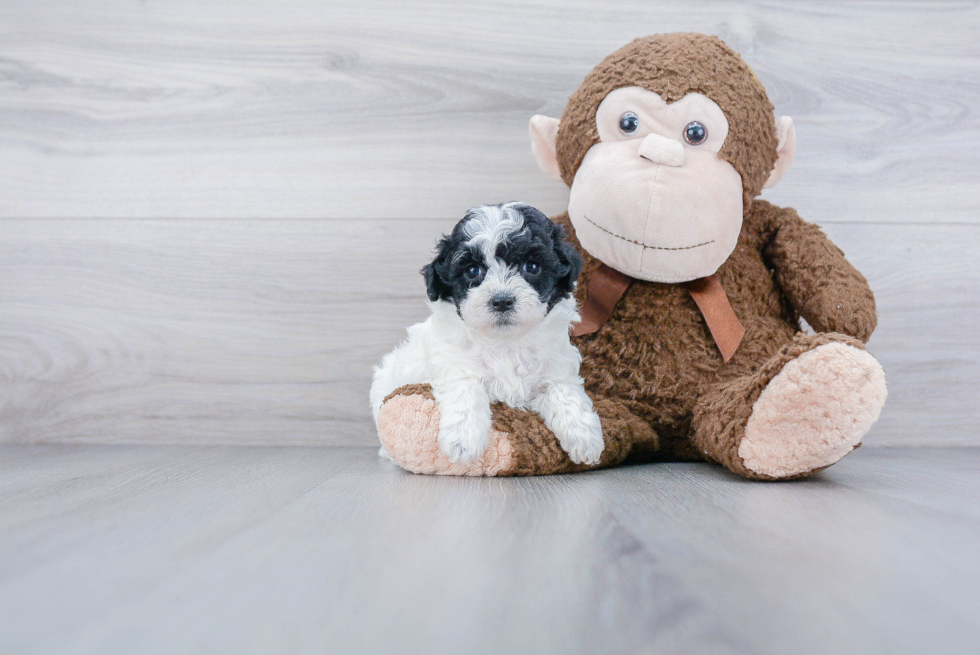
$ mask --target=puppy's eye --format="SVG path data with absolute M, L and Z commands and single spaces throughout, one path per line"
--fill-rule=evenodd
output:
M 539 264 L 532 262 L 527 262 L 523 264 L 523 271 L 529 275 L 536 275 L 540 272 L 541 268 Z
M 696 146 L 702 144 L 707 138 L 707 128 L 701 123 L 697 121 L 692 121 L 683 129 L 683 138 L 688 144 Z
M 619 123 L 619 127 L 622 132 L 627 135 L 633 135 L 639 128 L 640 124 L 639 117 L 633 112 L 625 112 L 620 118 Z
M 465 277 L 469 280 L 474 280 L 478 278 L 482 275 L 483 271 L 483 267 L 479 265 L 474 264 L 469 266 L 468 266 L 464 272 Z

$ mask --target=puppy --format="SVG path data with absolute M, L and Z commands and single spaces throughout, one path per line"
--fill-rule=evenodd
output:
M 440 410 L 439 447 L 451 462 L 468 463 L 481 457 L 488 445 L 492 403 L 498 402 L 539 413 L 574 463 L 597 464 L 604 446 L 600 422 L 579 376 L 580 352 L 569 340 L 569 325 L 579 319 L 572 292 L 583 263 L 574 249 L 563 240 L 563 231 L 539 211 L 521 202 L 475 207 L 438 243 L 436 259 L 422 269 L 433 314 L 425 321 L 408 328 L 408 338 L 375 367 L 370 396 L 376 424 L 383 398 L 399 387 L 411 383 L 430 383 Z

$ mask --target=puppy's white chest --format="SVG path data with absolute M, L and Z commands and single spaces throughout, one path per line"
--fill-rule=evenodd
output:
M 539 388 L 542 380 L 542 371 L 541 362 L 525 348 L 492 348 L 481 353 L 482 362 L 485 368 L 484 385 L 492 402 L 502 402 L 517 408 L 526 407 Z

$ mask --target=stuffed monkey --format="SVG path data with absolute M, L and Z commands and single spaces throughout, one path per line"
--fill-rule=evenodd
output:
M 773 108 L 759 80 L 739 56 L 716 37 L 687 33 L 656 35 L 636 40 L 601 61 L 570 98 L 560 120 L 537 115 L 531 119 L 532 149 L 544 171 L 570 187 L 568 212 L 552 220 L 562 225 L 586 262 L 575 293 L 583 316 L 571 334 L 583 357 L 581 376 L 602 422 L 605 448 L 598 466 L 573 464 L 537 415 L 497 404 L 487 452 L 476 462 L 451 462 L 437 449 L 439 411 L 428 386 L 412 385 L 396 390 L 383 404 L 378 421 L 381 443 L 400 466 L 418 473 L 481 475 L 534 475 L 585 470 L 633 460 L 708 460 L 747 478 L 769 480 L 800 478 L 832 465 L 856 447 L 878 417 L 886 396 L 884 372 L 864 346 L 876 324 L 875 302 L 867 281 L 817 227 L 800 219 L 794 210 L 775 206 L 755 196 L 781 178 L 794 158 L 795 133 L 789 117 L 774 119 Z M 816 332 L 801 332 L 801 316 Z

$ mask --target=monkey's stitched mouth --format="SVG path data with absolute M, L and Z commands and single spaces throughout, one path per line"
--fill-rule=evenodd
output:
M 645 249 L 649 249 L 671 251 L 689 250 L 714 243 L 714 239 L 699 244 L 681 247 L 671 247 L 651 246 L 635 240 L 627 238 L 610 231 L 596 223 L 583 214 L 583 216 L 588 222 L 604 232 L 612 236 L 635 245 L 639 245 Z

